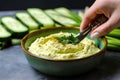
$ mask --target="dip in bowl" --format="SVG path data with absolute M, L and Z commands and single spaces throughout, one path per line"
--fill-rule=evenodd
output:
M 22 39 L 21 44 L 23 50 L 28 61 L 32 66 L 33 67 L 43 73 L 51 75 L 60 76 L 68 76 L 77 75 L 88 71 L 95 67 L 99 64 L 102 59 L 106 49 L 107 43 L 106 38 L 104 37 L 98 38 L 93 41 L 92 39 L 91 41 L 89 36 L 79 43 L 73 44 L 63 44 L 57 40 L 57 37 L 61 37 L 65 36 L 70 35 L 72 34 L 73 36 L 78 34 L 79 33 L 79 29 L 78 28 L 66 27 L 58 27 L 60 28 L 56 28 L 44 29 L 35 31 L 28 34 Z

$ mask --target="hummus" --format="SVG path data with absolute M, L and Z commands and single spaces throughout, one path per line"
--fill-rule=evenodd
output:
M 61 32 L 59 33 L 51 34 L 51 35 L 44 37 L 37 38 L 30 46 L 29 48 L 29 52 L 30 52 L 35 55 L 46 58 L 51 59 L 55 59 L 59 60 L 74 59 L 86 57 L 94 54 L 99 51 L 101 50 L 97 47 L 97 46 L 94 41 L 87 38 L 84 39 L 80 42 L 76 44 L 65 44 L 65 45 L 59 42 L 55 37 L 69 36 L 72 34 L 70 33 L 65 32 Z M 73 34 L 74 36 L 76 35 L 74 34 Z

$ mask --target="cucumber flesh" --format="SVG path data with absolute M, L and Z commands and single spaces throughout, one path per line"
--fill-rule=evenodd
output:
M 79 26 L 79 23 L 78 23 L 74 20 L 67 17 L 63 16 L 55 11 L 51 9 L 47 10 L 45 10 L 46 14 L 48 15 L 54 20 L 60 24 L 61 24 L 65 26 Z
M 21 39 L 11 39 L 11 44 L 14 45 L 19 45 L 21 43 Z
M 69 13 L 69 11 L 64 8 L 57 8 L 54 10 L 61 14 L 67 16 L 71 18 L 75 18 Z
M 32 18 L 28 13 L 24 12 L 17 12 L 16 15 L 17 19 L 18 19 L 29 28 L 29 31 L 35 30 L 39 28 L 39 24 L 32 19 Z
M 38 8 L 30 8 L 26 10 L 28 11 L 28 13 L 40 24 L 42 24 L 43 28 L 55 27 L 54 26 L 54 21 L 44 13 L 45 12 Z
M 77 14 L 64 7 L 58 7 L 60 8 L 55 8 L 55 12 L 56 11 L 61 14 L 75 20 L 80 23 L 81 23 L 82 18 Z
M 12 33 L 12 37 L 18 38 L 22 38 L 27 32 L 28 34 L 28 28 L 25 26 L 20 22 L 16 19 L 10 16 L 5 16 L 7 17 L 2 17 L 1 20 L 2 23 L 6 28 L 8 30 Z
M 5 29 L 4 26 L 0 25 L 0 41 L 4 41 L 11 37 L 12 34 Z

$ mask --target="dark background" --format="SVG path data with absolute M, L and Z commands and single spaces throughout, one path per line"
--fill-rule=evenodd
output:
M 24 10 L 31 7 L 37 7 L 43 9 L 53 8 L 58 7 L 66 7 L 70 9 L 82 9 L 86 6 L 91 6 L 92 4 L 95 0 L 0 0 L 0 9 L 1 11 L 8 10 Z

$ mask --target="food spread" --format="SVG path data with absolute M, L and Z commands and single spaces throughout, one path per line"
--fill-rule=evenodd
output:
M 58 37 L 69 36 L 72 34 L 74 36 L 76 36 L 76 34 L 72 33 L 64 32 L 61 32 L 53 34 L 43 37 L 37 38 L 29 47 L 28 51 L 35 55 L 45 58 L 49 59 L 60 60 L 72 59 L 76 59 L 86 57 L 94 54 L 98 52 L 99 51 L 101 50 L 99 49 L 94 41 L 87 38 L 84 39 L 80 42 L 76 44 L 69 43 L 67 44 L 63 44 L 57 39 Z

